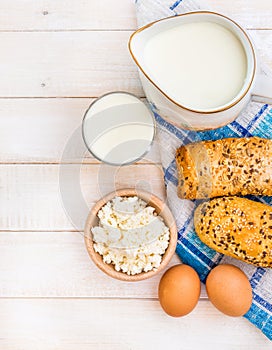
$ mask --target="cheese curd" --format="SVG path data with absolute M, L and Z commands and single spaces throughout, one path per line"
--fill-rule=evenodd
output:
M 113 264 L 116 271 L 121 271 L 130 275 L 134 275 L 139 273 L 157 269 L 162 261 L 162 257 L 168 247 L 170 236 L 169 229 L 164 223 L 162 218 L 156 214 L 155 208 L 146 205 L 148 204 L 136 196 L 132 197 L 115 197 L 104 205 L 98 212 L 99 222 L 99 226 L 93 227 L 92 230 L 94 245 L 94 250 L 102 256 L 104 263 Z

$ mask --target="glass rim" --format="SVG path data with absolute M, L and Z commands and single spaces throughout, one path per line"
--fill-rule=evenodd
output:
M 115 166 L 121 166 L 130 165 L 135 163 L 142 159 L 150 150 L 154 142 L 156 134 L 156 123 L 154 115 L 152 111 L 140 98 L 133 94 L 129 92 L 121 91 L 112 91 L 114 92 L 109 92 L 102 95 L 97 98 L 93 101 L 91 103 L 86 110 L 83 117 L 81 128 L 82 137 L 85 145 L 87 149 L 92 156 L 99 161 L 108 165 Z M 114 94 L 124 94 L 129 95 L 133 97 L 143 104 L 149 113 L 152 119 L 153 133 L 152 139 L 151 139 L 147 148 L 141 155 L 134 159 L 123 163 L 112 162 L 102 159 L 93 152 L 89 146 L 85 137 L 84 128 L 86 118 L 90 110 L 94 105 L 97 102 L 101 99 L 109 95 L 113 95 Z

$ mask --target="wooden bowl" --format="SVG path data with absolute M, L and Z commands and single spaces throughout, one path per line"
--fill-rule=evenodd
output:
M 99 268 L 108 275 L 116 279 L 126 281 L 138 281 L 149 278 L 154 276 L 167 266 L 175 251 L 177 242 L 177 230 L 174 218 L 168 207 L 163 201 L 149 192 L 133 189 L 124 189 L 120 190 L 117 190 L 105 196 L 96 203 L 91 210 L 87 218 L 84 231 L 84 236 L 86 247 L 90 257 Z M 137 196 L 143 200 L 151 206 L 155 208 L 156 213 L 162 217 L 166 226 L 169 228 L 170 236 L 169 245 L 162 258 L 160 266 L 154 271 L 142 272 L 135 275 L 129 275 L 123 272 L 116 271 L 113 264 L 108 264 L 104 262 L 102 256 L 94 250 L 93 244 L 93 240 L 91 231 L 92 227 L 97 226 L 99 222 L 99 219 L 97 215 L 98 211 L 109 201 L 116 196 L 124 197 Z

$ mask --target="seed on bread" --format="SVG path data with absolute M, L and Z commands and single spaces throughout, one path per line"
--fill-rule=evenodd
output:
M 180 147 L 176 152 L 176 159 L 179 183 L 178 186 L 178 194 L 181 198 L 192 199 L 211 198 L 221 196 L 245 195 L 249 194 L 262 195 L 272 195 L 272 140 L 255 137 L 249 138 L 228 138 L 215 141 L 204 141 L 190 144 Z
M 254 265 L 264 267 L 268 267 L 272 268 L 272 207 L 261 203 L 238 197 L 224 197 L 222 198 L 215 198 L 199 205 L 195 212 L 194 218 L 195 230 L 201 240 L 210 247 L 221 253 L 225 254 Z

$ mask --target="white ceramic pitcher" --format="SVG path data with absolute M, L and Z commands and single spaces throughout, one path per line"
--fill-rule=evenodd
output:
M 245 30 L 231 19 L 223 15 L 217 13 L 205 11 L 197 11 L 163 19 L 149 24 L 135 31 L 130 38 L 129 43 L 129 49 L 132 56 L 139 69 L 139 73 L 146 96 L 154 109 L 165 119 L 181 128 L 199 130 L 214 129 L 225 125 L 234 120 L 251 99 L 266 103 L 272 103 L 272 79 L 264 75 L 258 74 L 258 66 L 256 50 L 251 40 Z M 150 76 L 150 72 L 145 65 L 143 52 L 146 44 L 151 37 L 157 34 L 182 24 L 197 22 L 199 21 L 213 22 L 223 26 L 235 34 L 242 44 L 246 53 L 247 65 L 247 73 L 245 79 L 244 85 L 234 99 L 224 106 L 203 111 L 189 108 L 178 103 L 167 95 L 160 86 L 160 81 L 153 82 Z

